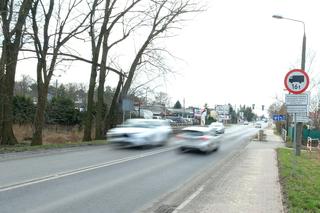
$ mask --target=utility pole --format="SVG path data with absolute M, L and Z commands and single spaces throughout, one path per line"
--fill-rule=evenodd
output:
M 296 146 L 295 152 L 296 156 L 300 156 L 301 154 L 301 146 L 302 140 L 303 124 L 302 122 L 298 122 L 296 126 L 297 135 Z M 304 28 L 304 32 L 302 45 L 302 49 L 301 66 L 301 70 L 305 71 L 305 63 L 306 45 L 306 39 L 305 28 L 305 24 L 303 23 Z

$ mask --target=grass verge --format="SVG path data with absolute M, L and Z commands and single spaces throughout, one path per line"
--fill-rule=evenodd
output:
M 300 157 L 294 157 L 292 149 L 284 148 L 279 148 L 277 151 L 278 155 L 279 171 L 283 194 L 284 194 L 285 204 L 287 207 L 289 212 L 320 212 L 320 161 L 317 155 L 319 153 L 313 152 L 312 154 L 302 151 Z
M 7 153 L 17 152 L 34 151 L 42 150 L 55 149 L 68 148 L 73 147 L 90 146 L 103 145 L 107 144 L 107 141 L 105 140 L 95 140 L 97 141 L 85 142 L 71 142 L 59 144 L 46 144 L 39 146 L 30 146 L 30 143 L 20 143 L 16 145 L 12 146 L 0 146 L 0 154 Z

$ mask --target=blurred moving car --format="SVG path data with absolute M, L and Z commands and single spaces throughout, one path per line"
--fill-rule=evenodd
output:
M 209 128 L 213 128 L 216 129 L 216 133 L 221 134 L 223 134 L 225 132 L 225 128 L 223 124 L 223 123 L 218 122 L 214 122 L 210 124 L 209 127 Z
M 187 127 L 183 129 L 181 133 L 176 136 L 180 143 L 180 145 L 179 149 L 183 152 L 189 150 L 198 150 L 202 152 L 207 153 L 217 150 L 219 148 L 222 135 L 217 135 L 216 130 L 213 128 L 196 126 L 194 127 Z
M 174 125 L 187 125 L 187 121 L 182 117 L 167 117 L 170 119 L 174 122 Z
M 245 122 L 242 124 L 247 125 L 250 123 L 248 121 L 243 121 Z
M 175 123 L 173 120 L 169 119 L 164 119 L 169 122 L 170 125 L 174 125 Z
M 259 122 L 256 122 L 255 124 L 255 128 L 261 128 L 262 126 L 263 125 Z
M 116 128 L 110 129 L 107 134 L 107 139 L 110 143 L 125 147 L 143 146 L 150 145 L 154 146 L 159 145 L 165 145 L 167 141 L 172 133 L 172 128 L 167 120 L 153 119 L 129 119 L 124 122 L 124 124 Z

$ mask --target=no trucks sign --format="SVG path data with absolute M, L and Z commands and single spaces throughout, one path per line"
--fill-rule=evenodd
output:
M 308 88 L 309 84 L 309 77 L 307 73 L 300 69 L 293 69 L 286 74 L 284 81 L 285 86 L 288 91 L 293 94 L 300 94 L 304 92 Z

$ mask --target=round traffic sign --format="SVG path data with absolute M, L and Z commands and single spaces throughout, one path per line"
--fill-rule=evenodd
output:
M 302 93 L 308 88 L 309 84 L 309 77 L 307 73 L 300 69 L 293 69 L 286 74 L 284 81 L 285 86 L 288 91 L 293 94 L 300 94 Z

